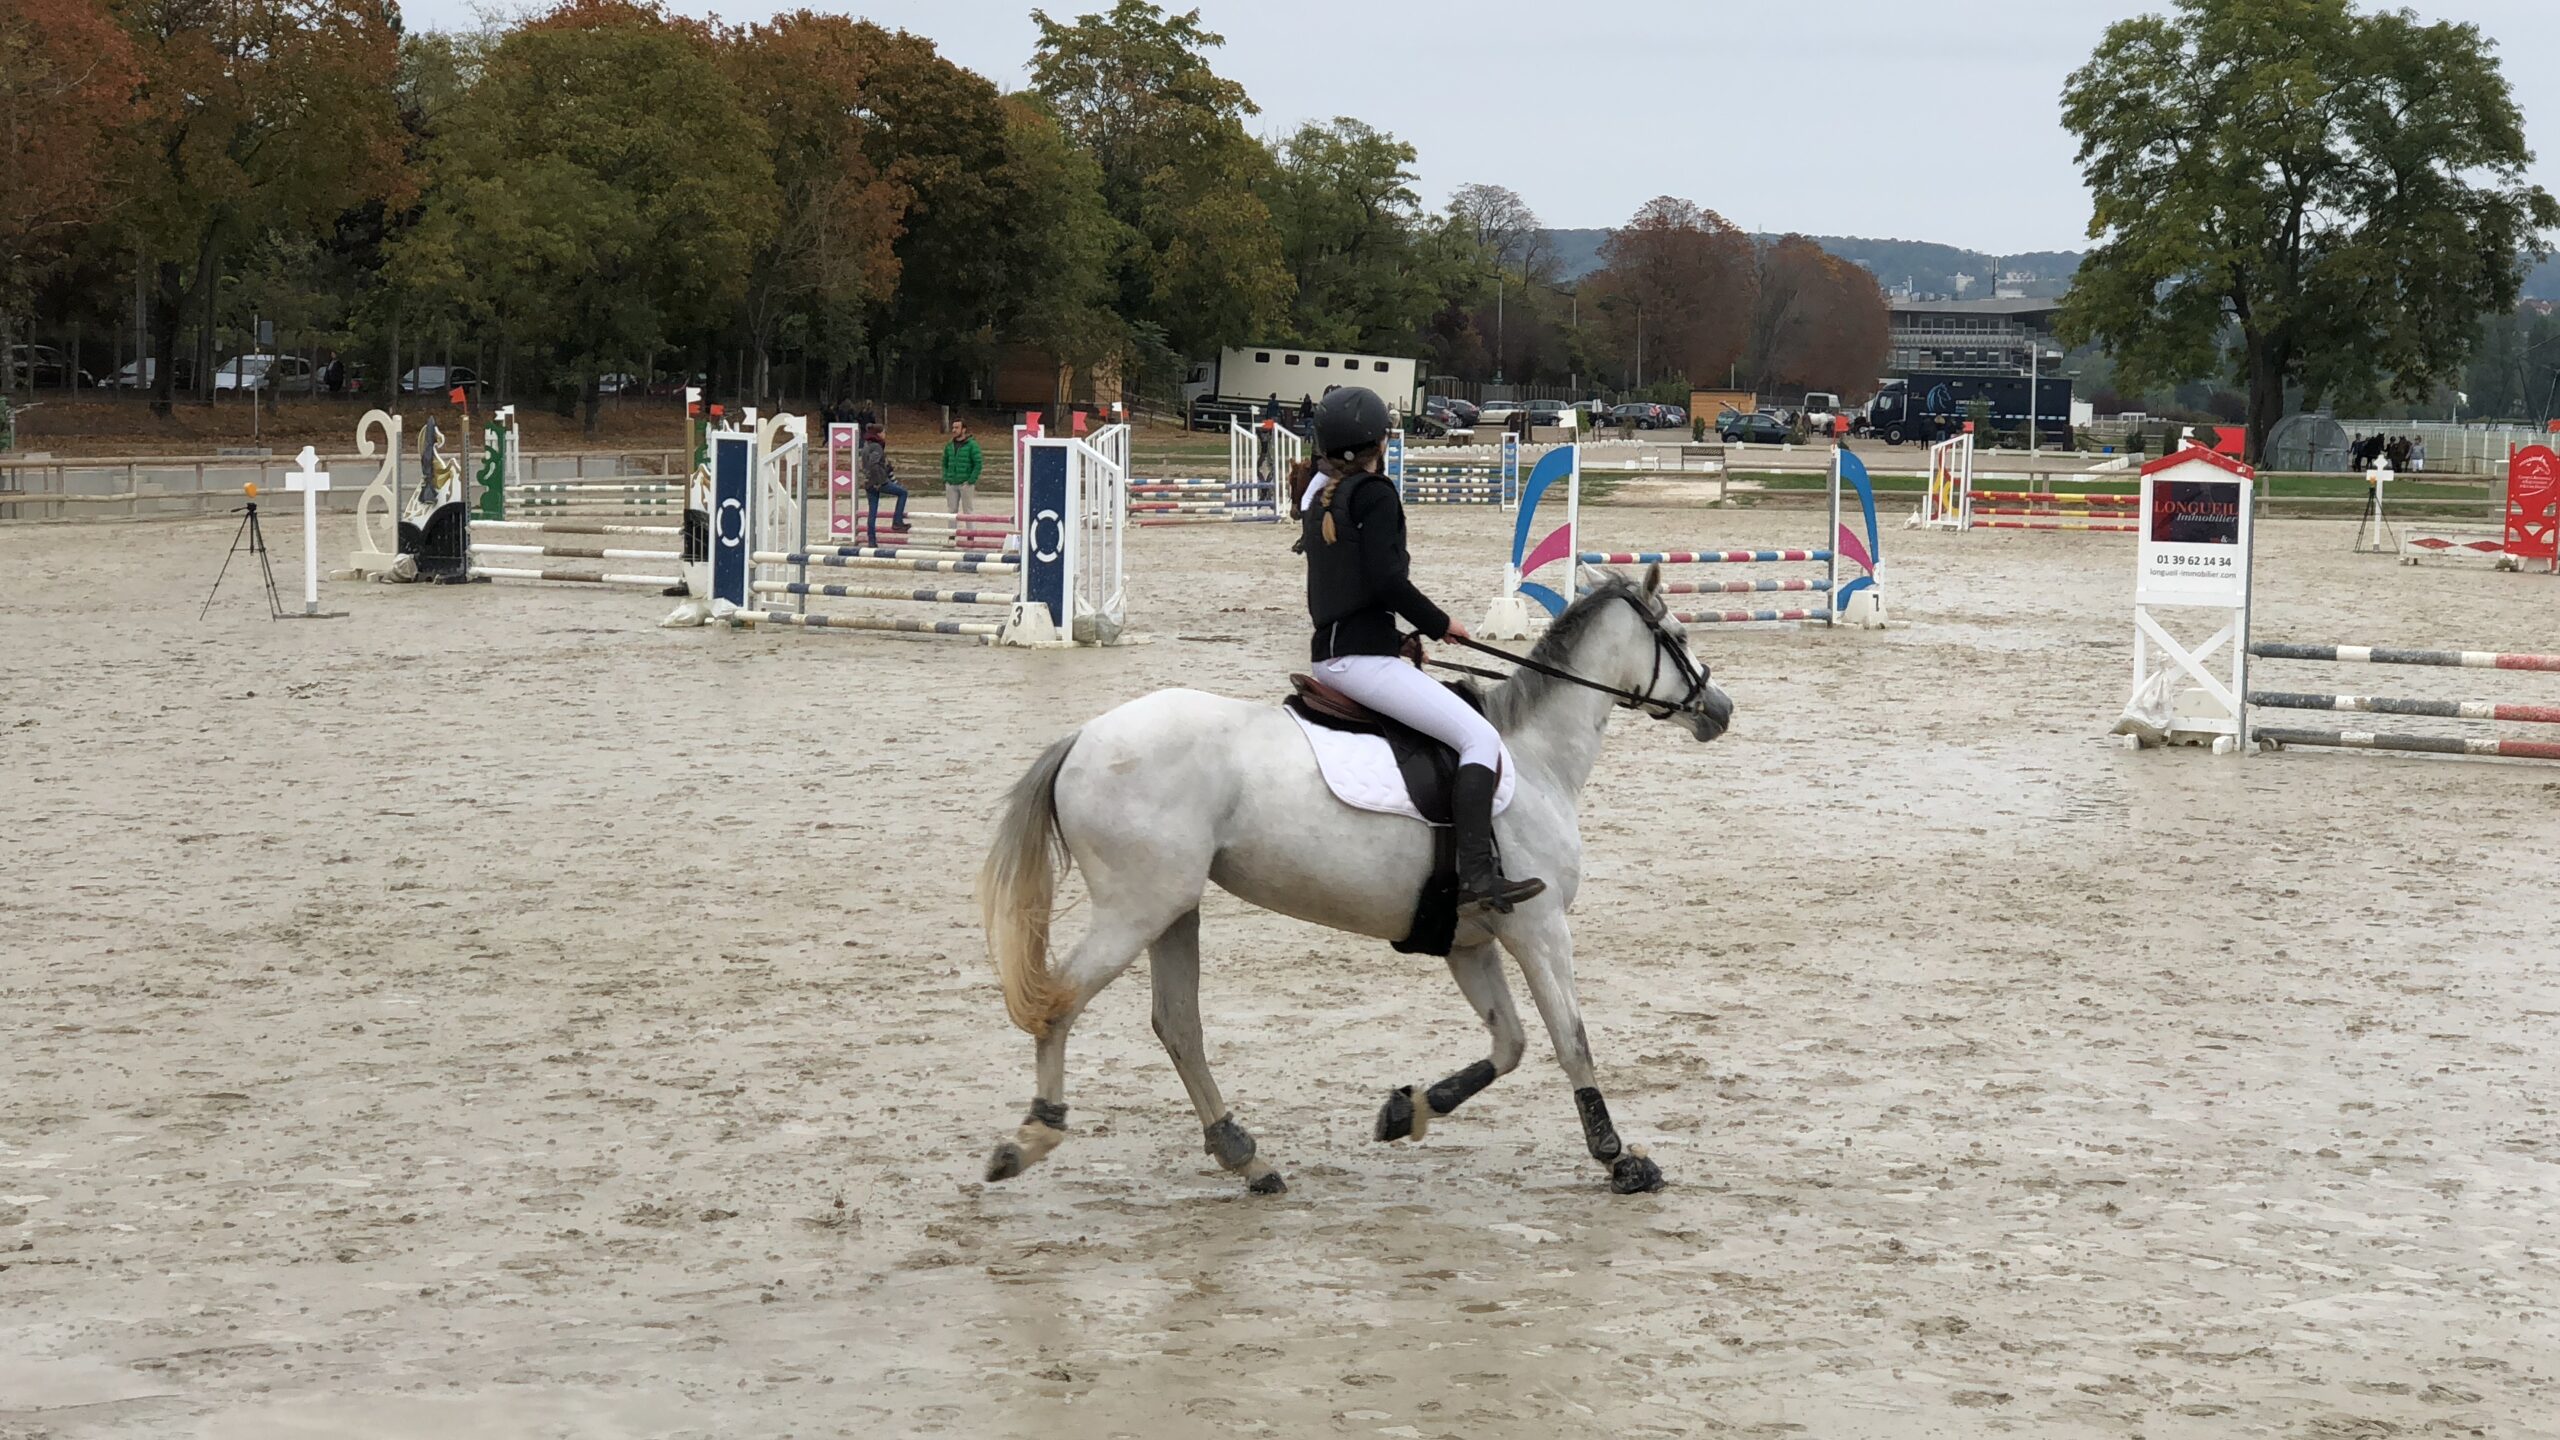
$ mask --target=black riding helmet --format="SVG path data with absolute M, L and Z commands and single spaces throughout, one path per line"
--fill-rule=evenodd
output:
M 1361 386 L 1341 386 L 1327 393 L 1317 405 L 1314 418 L 1314 445 L 1321 456 L 1344 460 L 1381 443 L 1391 428 L 1388 407 L 1376 393 Z

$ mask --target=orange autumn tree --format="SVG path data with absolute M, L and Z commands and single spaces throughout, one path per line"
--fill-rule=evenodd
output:
M 62 257 L 75 234 L 109 217 L 119 196 L 112 183 L 119 147 L 127 140 L 136 76 L 130 43 L 94 0 L 11 0 L 0 8 L 0 157 L 0 302 L 0 356 L 9 353 L 37 283 Z
M 208 370 L 221 262 L 270 232 L 324 234 L 342 213 L 373 201 L 404 203 L 410 188 L 394 99 L 399 29 L 396 6 L 381 0 L 120 0 L 111 11 L 132 45 L 140 82 L 119 182 L 141 199 L 124 217 L 135 244 L 148 261 L 152 285 L 150 344 L 156 367 L 154 411 L 166 416 L 173 400 L 176 340 L 182 315 L 200 304 L 207 312 L 198 343 Z
M 1884 299 L 1872 276 L 1861 267 L 1832 255 L 1807 236 L 1790 234 L 1756 244 L 1749 273 L 1750 323 L 1742 371 L 1759 387 L 1829 391 L 1849 398 L 1870 394 L 1889 350 L 1889 325 Z
M 1741 230 L 1719 214 L 1677 197 L 1661 196 L 1643 205 L 1625 226 L 1612 230 L 1599 248 L 1603 269 L 1585 284 L 1585 300 L 1600 311 L 1605 345 L 1632 378 L 1640 347 L 1645 375 L 1682 375 L 1719 382 L 1743 353 L 1753 247 Z

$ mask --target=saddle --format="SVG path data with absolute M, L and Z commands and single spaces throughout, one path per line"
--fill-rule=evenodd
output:
M 1457 752 L 1443 742 L 1368 709 L 1309 674 L 1293 673 L 1289 678 L 1293 693 L 1281 704 L 1310 724 L 1349 733 L 1379 736 L 1386 741 L 1414 806 L 1430 828 L 1434 849 L 1432 869 L 1419 895 L 1408 935 L 1391 943 L 1398 952 L 1447 956 L 1455 936 L 1459 896 L 1452 794 Z M 1471 689 L 1454 685 L 1447 688 L 1481 713 L 1481 700 Z

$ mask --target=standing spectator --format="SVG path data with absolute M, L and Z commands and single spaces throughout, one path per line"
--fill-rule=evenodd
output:
M 906 508 L 910 492 L 895 479 L 895 470 L 886 453 L 884 429 L 876 423 L 865 425 L 858 454 L 861 482 L 868 497 L 866 532 L 868 544 L 878 546 L 878 510 L 883 494 L 895 496 L 892 530 L 901 533 L 907 529 Z
M 2411 441 L 2409 456 L 2411 473 L 2424 473 L 2426 461 L 2426 449 L 2422 434 Z
M 2357 470 L 2364 468 L 2364 456 L 2366 437 L 2359 431 L 2353 437 L 2347 457 L 2350 469 Z
M 1281 403 L 1278 399 L 1276 392 L 1272 392 L 1267 401 L 1263 415 L 1264 419 L 1275 422 L 1279 421 L 1283 414 Z
M 1297 432 L 1303 436 L 1311 436 L 1313 432 L 1314 416 L 1314 402 L 1303 393 L 1297 414 Z
M 344 365 L 341 358 L 333 356 L 322 375 L 323 383 L 330 394 L 335 395 L 343 391 L 345 379 Z
M 965 420 L 955 419 L 942 457 L 941 474 L 950 511 L 956 517 L 976 510 L 976 491 L 983 469 L 983 454 L 978 442 L 970 434 Z

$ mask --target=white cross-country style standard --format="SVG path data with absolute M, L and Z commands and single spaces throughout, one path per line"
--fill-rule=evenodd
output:
M 303 498 L 303 531 L 305 562 L 305 615 L 315 617 L 319 614 L 318 585 L 319 580 L 317 510 L 319 495 L 331 488 L 331 473 L 319 469 L 316 448 L 306 445 L 297 456 L 297 469 L 287 475 L 285 484 L 289 490 L 300 492 Z

